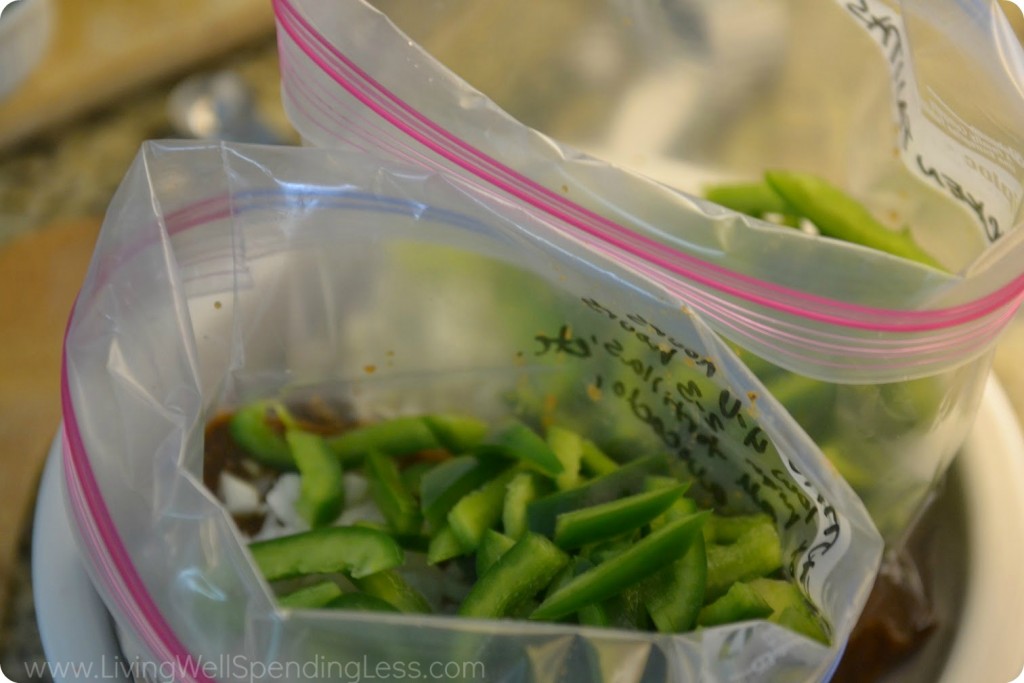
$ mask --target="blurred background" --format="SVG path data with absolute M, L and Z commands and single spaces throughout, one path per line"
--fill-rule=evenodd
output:
M 0 18 L 0 502 L 0 668 L 16 679 L 22 662 L 42 659 L 34 618 L 28 561 L 32 508 L 42 466 L 59 424 L 59 366 L 62 332 L 76 291 L 82 279 L 106 207 L 143 141 L 156 138 L 209 137 L 292 144 L 299 142 L 284 115 L 279 96 L 279 76 L 272 9 L 269 0 L 22 0 L 6 6 Z M 1019 414 L 1024 414 L 1024 325 L 1017 324 L 1005 336 L 995 368 Z M 1019 36 L 1024 34 L 1024 18 L 1015 4 L 1002 3 Z
M 0 18 L 0 333 L 0 559 L 0 668 L 17 681 L 24 661 L 40 661 L 41 647 L 35 625 L 29 571 L 31 513 L 43 463 L 59 422 L 59 358 L 63 327 L 86 268 L 106 207 L 144 139 L 227 135 L 259 141 L 297 142 L 281 108 L 273 13 L 267 0 L 23 0 L 5 7 Z

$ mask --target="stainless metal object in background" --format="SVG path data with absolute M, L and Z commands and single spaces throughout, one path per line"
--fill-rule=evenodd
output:
M 203 73 L 188 77 L 172 90 L 168 99 L 168 117 L 176 133 L 184 137 L 208 140 L 218 140 L 264 144 L 282 144 L 286 142 L 259 118 L 255 105 L 255 100 L 245 80 L 235 71 L 223 70 L 210 73 Z

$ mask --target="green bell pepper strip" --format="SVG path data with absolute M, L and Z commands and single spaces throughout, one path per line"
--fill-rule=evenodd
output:
M 493 529 L 489 529 L 485 532 L 476 554 L 476 571 L 478 576 L 482 576 L 501 556 L 515 545 L 516 540 Z
M 683 483 L 678 479 L 672 476 L 660 475 L 652 475 L 644 478 L 643 491 L 653 491 L 673 488 Z
M 780 613 L 772 615 L 769 620 L 821 643 L 826 646 L 831 645 L 831 639 L 818 618 L 804 609 L 794 606 L 784 608 Z
M 741 213 L 756 217 L 763 217 L 767 214 L 776 214 L 785 215 L 792 212 L 792 208 L 787 203 L 766 181 L 735 183 L 716 185 L 705 188 L 704 194 L 705 198 L 712 202 Z
M 419 492 L 421 488 L 423 476 L 437 465 L 437 462 L 419 461 L 403 467 L 400 471 L 400 478 L 405 489 L 411 492 Z
M 766 172 L 765 177 L 768 184 L 797 213 L 805 217 L 815 224 L 822 235 L 854 243 L 918 262 L 941 270 L 942 266 L 915 242 L 908 230 L 894 231 L 881 224 L 862 204 L 838 188 L 821 178 L 810 174 L 778 170 Z
M 528 530 L 527 507 L 534 500 L 550 491 L 550 480 L 530 471 L 520 471 L 508 482 L 502 513 L 502 523 L 505 534 L 513 539 L 521 538 Z
M 637 459 L 621 466 L 613 472 L 593 479 L 575 488 L 557 492 L 538 498 L 528 505 L 527 514 L 530 531 L 550 537 L 554 534 L 557 515 L 578 509 L 607 502 L 641 491 L 646 477 L 653 474 L 666 474 L 669 469 L 669 458 L 664 455 L 653 455 Z
M 693 628 L 704 600 L 707 577 L 705 534 L 698 534 L 687 551 L 682 557 L 645 580 L 640 587 L 643 602 L 656 629 L 663 633 L 676 633 L 687 632 Z M 666 512 L 651 522 L 651 530 L 656 530 L 675 520 L 684 518 L 697 512 L 697 505 L 691 498 L 676 499 Z M 647 479 L 648 488 L 666 485 L 665 479 L 674 482 L 671 478 L 657 478 Z M 705 522 L 704 529 L 711 522 L 712 516 Z
M 598 446 L 588 439 L 583 439 L 581 446 L 581 467 L 584 471 L 593 476 L 602 476 L 613 472 L 618 469 L 620 465 L 614 460 L 605 454 Z
M 612 501 L 563 513 L 557 516 L 553 541 L 562 549 L 573 549 L 613 537 L 639 528 L 660 515 L 689 489 L 689 484 L 681 484 L 674 487 L 639 493 Z
M 705 538 L 710 542 L 722 545 L 732 544 L 738 540 L 746 533 L 759 526 L 766 526 L 775 528 L 771 518 L 764 514 L 758 513 L 754 514 L 725 516 L 714 513 L 705 526 Z
M 592 545 L 584 548 L 579 551 L 582 557 L 596 564 L 602 563 L 621 554 L 639 540 L 642 535 L 642 530 L 638 529 L 632 533 L 621 535 Z
M 370 479 L 371 495 L 390 527 L 396 534 L 407 535 L 418 533 L 422 526 L 422 518 L 418 502 L 410 492 L 406 489 L 394 459 L 384 456 L 375 451 L 370 451 L 366 456 L 366 470 Z
M 482 442 L 488 432 L 488 425 L 481 420 L 470 416 L 450 414 L 434 414 L 423 417 L 425 423 L 442 446 L 454 454 L 462 454 L 472 449 Z
M 279 606 L 291 609 L 314 609 L 326 606 L 329 602 L 343 594 L 341 588 L 332 581 L 324 581 L 297 590 L 279 597 L 278 602 Z
M 446 525 L 438 530 L 430 540 L 427 552 L 427 558 L 428 564 L 433 565 L 470 553 L 468 549 L 464 548 L 458 538 L 452 530 L 450 526 Z
M 701 609 L 697 621 L 698 625 L 707 627 L 747 620 L 767 618 L 772 612 L 772 608 L 755 589 L 743 582 L 735 582 L 726 593 Z
M 352 523 L 352 526 L 363 527 L 379 531 L 390 535 L 404 550 L 423 553 L 427 552 L 431 538 L 421 533 L 396 533 L 389 524 L 380 522 L 373 520 L 360 520 Z
M 400 613 L 400 610 L 383 599 L 365 593 L 351 592 L 342 595 L 334 599 L 326 605 L 327 608 L 334 609 L 371 612 Z
M 424 474 L 420 486 L 420 503 L 424 518 L 435 531 L 445 524 L 448 513 L 458 501 L 510 467 L 510 463 L 502 458 L 478 458 L 468 455 L 447 459 Z
M 365 594 L 381 599 L 404 613 L 431 613 L 432 609 L 424 596 L 412 586 L 394 569 L 377 572 L 360 578 L 353 578 L 353 583 Z
M 618 594 L 603 601 L 591 603 L 580 607 L 575 614 L 577 622 L 582 625 L 633 630 L 649 630 L 650 621 L 639 588 L 642 584 L 626 588 Z M 563 572 L 564 576 L 559 580 L 552 583 L 547 594 L 552 594 L 563 587 L 574 578 L 594 568 L 595 564 L 586 557 L 576 556 L 571 567 L 571 573 Z M 610 549 L 603 554 L 610 557 L 619 553 Z
M 276 404 L 271 401 L 255 401 L 235 411 L 229 420 L 229 431 L 233 440 L 258 462 L 274 469 L 286 471 L 296 470 L 296 464 L 282 432 L 274 428 L 268 421 L 268 417 L 277 412 Z
M 757 524 L 738 537 L 736 541 L 729 545 L 711 545 L 707 550 L 708 576 L 705 601 L 714 600 L 726 592 L 733 583 L 766 576 L 780 569 L 783 563 L 781 543 L 774 525 Z
M 694 626 L 703 603 L 707 579 L 706 545 L 703 536 L 699 534 L 682 557 L 645 580 L 641 588 L 644 604 L 657 630 L 663 633 L 680 633 L 690 631 Z
M 352 526 L 348 527 L 327 527 L 306 532 L 252 543 L 249 547 L 257 566 L 268 582 L 313 574 L 342 573 L 357 578 L 402 565 L 404 561 L 404 554 L 398 543 L 389 534 L 363 527 Z
M 829 646 L 831 640 L 820 616 L 796 585 L 789 581 L 776 579 L 761 578 L 752 580 L 747 584 L 760 595 L 770 606 L 772 610 L 769 620 Z
M 369 424 L 348 430 L 339 435 L 327 438 L 327 443 L 343 463 L 356 463 L 362 460 L 369 452 L 373 451 L 392 456 L 409 455 L 420 451 L 438 448 L 442 445 L 422 417 L 399 417 L 383 421 Z
M 582 625 L 601 627 L 613 627 L 613 618 L 605 602 L 595 602 L 578 608 L 576 615 L 578 622 Z M 568 583 L 572 578 L 592 569 L 595 565 L 584 557 L 577 557 L 573 565 L 573 572 L 562 581 L 557 584 L 553 584 L 553 593 Z
M 547 428 L 546 442 L 561 464 L 563 470 L 554 479 L 556 487 L 561 490 L 572 488 L 579 484 L 582 455 L 582 437 L 575 432 L 553 425 Z
M 831 639 L 816 615 L 801 607 L 793 606 L 784 609 L 768 617 L 768 621 L 796 632 L 820 643 L 826 646 L 831 645 Z
M 570 560 L 569 556 L 544 537 L 537 534 L 527 533 L 477 580 L 459 608 L 458 614 L 463 617 L 486 618 L 500 618 L 510 614 L 548 585 Z
M 582 606 L 611 598 L 628 587 L 636 584 L 682 556 L 700 533 L 707 513 L 699 513 L 671 522 L 638 541 L 620 554 L 599 564 L 593 569 L 575 578 L 565 586 L 546 598 L 529 618 L 538 620 L 553 620 L 579 610 Z
M 508 425 L 499 431 L 493 438 L 473 450 L 481 456 L 499 456 L 520 461 L 542 473 L 554 478 L 564 471 L 562 463 L 541 436 L 521 422 L 511 421 Z
M 327 446 L 322 436 L 313 433 L 290 428 L 285 434 L 285 440 L 289 447 L 300 474 L 300 492 L 294 508 L 304 520 L 313 528 L 323 527 L 335 521 L 343 510 L 345 502 L 345 493 L 342 465 Z
M 460 499 L 449 512 L 447 518 L 448 524 L 463 548 L 473 552 L 477 549 L 487 529 L 496 527 L 501 520 L 507 486 L 510 480 L 519 472 L 515 469 L 509 469 L 499 475 L 479 488 Z
M 570 563 L 565 566 L 548 585 L 543 593 L 545 597 L 553 594 L 566 585 L 576 576 L 593 568 L 594 564 L 588 558 L 578 555 L 571 558 Z M 568 615 L 561 621 L 572 622 L 574 616 L 576 622 L 582 625 L 602 627 L 608 627 L 612 625 L 612 620 L 604 603 L 599 602 L 581 607 L 574 615 Z M 528 618 L 530 612 L 537 607 L 536 603 L 532 609 L 523 616 Z
M 601 603 L 610 627 L 631 630 L 650 631 L 651 620 L 644 602 L 644 596 L 638 584 L 626 588 L 616 595 Z M 588 608 L 584 607 L 578 611 L 583 613 Z

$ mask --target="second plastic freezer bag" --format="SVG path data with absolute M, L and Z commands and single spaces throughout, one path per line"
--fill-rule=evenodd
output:
M 820 2 L 804 0 L 519 3 L 446 0 L 425 5 L 384 0 L 343 3 L 275 0 L 285 102 L 290 119 L 309 144 L 326 147 L 355 147 L 404 164 L 449 172 L 461 183 L 506 200 L 670 291 L 749 357 L 768 386 L 825 449 L 864 500 L 887 541 L 896 548 L 954 458 L 975 416 L 996 339 L 1024 297 L 1024 242 L 1018 234 L 1024 183 L 1020 88 L 1024 53 L 996 3 L 982 0 Z M 703 198 L 709 183 L 748 182 L 776 169 L 820 175 L 864 202 L 899 249 L 889 253 L 729 210 Z M 905 236 L 920 247 L 907 252 Z
M 756 377 L 680 298 L 499 198 L 466 190 L 445 176 L 349 152 L 182 143 L 148 143 L 111 206 L 68 328 L 63 384 L 66 487 L 88 569 L 126 638 L 143 658 L 173 668 L 177 681 L 269 680 L 286 665 L 326 680 L 345 680 L 360 663 L 409 669 L 472 664 L 490 680 L 822 680 L 837 662 L 874 581 L 883 543 L 860 500 Z M 635 585 L 648 565 L 689 546 L 707 513 L 643 521 L 674 502 L 765 520 L 757 534 L 778 538 L 779 563 L 766 578 L 787 581 L 821 618 L 816 633 L 759 607 L 740 622 L 714 625 L 753 600 L 778 605 L 779 594 L 713 585 L 730 600 L 704 615 L 706 628 L 676 633 L 587 627 L 565 617 Z M 211 420 L 242 409 L 235 433 L 272 468 L 310 474 L 289 507 L 267 500 L 293 517 L 290 529 L 249 528 L 237 510 L 246 497 L 224 493 L 206 433 Z M 457 615 L 428 612 L 390 571 L 414 581 L 418 562 L 438 565 L 480 542 L 472 567 L 456 558 L 450 569 L 481 573 Z M 365 425 L 405 418 L 403 430 L 382 442 L 367 436 L 328 435 L 329 449 L 297 426 L 340 406 L 343 418 Z M 436 521 L 455 472 L 479 462 L 503 469 L 450 508 L 423 556 L 417 511 Z M 481 529 L 503 492 L 520 472 L 539 477 L 538 486 L 567 487 L 506 521 Z M 586 437 L 605 457 L 590 454 L 572 483 L 561 460 L 543 447 L 555 427 Z M 570 554 L 587 563 L 537 600 L 533 614 L 505 614 Z M 729 561 L 717 550 L 744 533 L 721 526 L 707 539 L 709 587 Z M 527 540 L 493 562 L 499 578 L 488 574 L 483 544 L 488 531 Z M 427 471 L 396 459 L 421 436 L 418 459 L 430 462 L 470 449 Z M 351 591 L 338 608 L 308 609 L 331 588 Z M 343 516 L 371 494 L 382 517 Z M 382 594 L 410 609 L 408 614 L 354 609 L 381 605 Z M 291 448 L 283 454 L 259 445 L 283 433 Z M 290 408 L 274 412 L 286 432 L 265 421 L 268 400 Z M 401 491 L 419 491 L 427 507 L 410 506 Z M 351 477 L 361 471 L 374 481 L 369 495 Z M 328 490 L 341 465 L 342 501 Z M 315 524 L 313 536 L 272 540 Z M 624 525 L 600 548 L 606 524 Z M 519 427 L 481 431 L 466 425 L 508 425 Z

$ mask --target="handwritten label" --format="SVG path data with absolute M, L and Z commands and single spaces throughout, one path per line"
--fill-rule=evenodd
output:
M 1022 188 L 1013 175 L 1000 167 L 1000 163 L 1020 165 L 1019 155 L 1008 153 L 1006 148 L 966 123 L 944 102 L 932 93 L 928 100 L 927 115 L 909 58 L 905 27 L 900 14 L 878 0 L 837 0 L 874 39 L 889 65 L 894 103 L 894 115 L 898 128 L 898 145 L 902 159 L 908 168 L 926 182 L 940 189 L 972 215 L 989 243 L 995 242 L 1004 235 L 1022 195 Z M 997 155 L 994 162 L 989 160 L 993 151 Z M 945 131 L 954 132 L 959 141 Z
M 787 530 L 803 525 L 808 531 L 799 535 L 805 540 L 790 563 L 807 577 L 815 565 L 807 563 L 807 553 L 822 554 L 815 535 L 817 527 L 838 523 L 815 501 L 821 498 L 806 479 L 798 481 L 754 416 L 751 396 L 718 383 L 721 373 L 716 363 L 705 350 L 680 341 L 638 313 L 620 314 L 592 298 L 583 298 L 582 303 L 599 318 L 583 332 L 567 323 L 535 335 L 531 355 L 571 362 L 592 362 L 593 373 L 586 378 L 590 400 L 615 401 L 617 413 L 629 418 L 655 438 L 658 444 L 679 459 L 717 506 L 730 506 L 741 496 L 773 519 L 779 528 Z
M 803 542 L 791 555 L 788 567 L 790 574 L 795 577 L 810 595 L 820 595 L 823 590 L 824 578 L 830 574 L 832 569 L 846 553 L 851 543 L 850 533 L 842 524 L 836 511 L 815 488 L 812 482 L 801 473 L 790 459 L 784 457 L 783 461 L 792 481 L 805 491 L 813 502 L 814 514 L 819 520 L 816 536 L 813 540 Z

